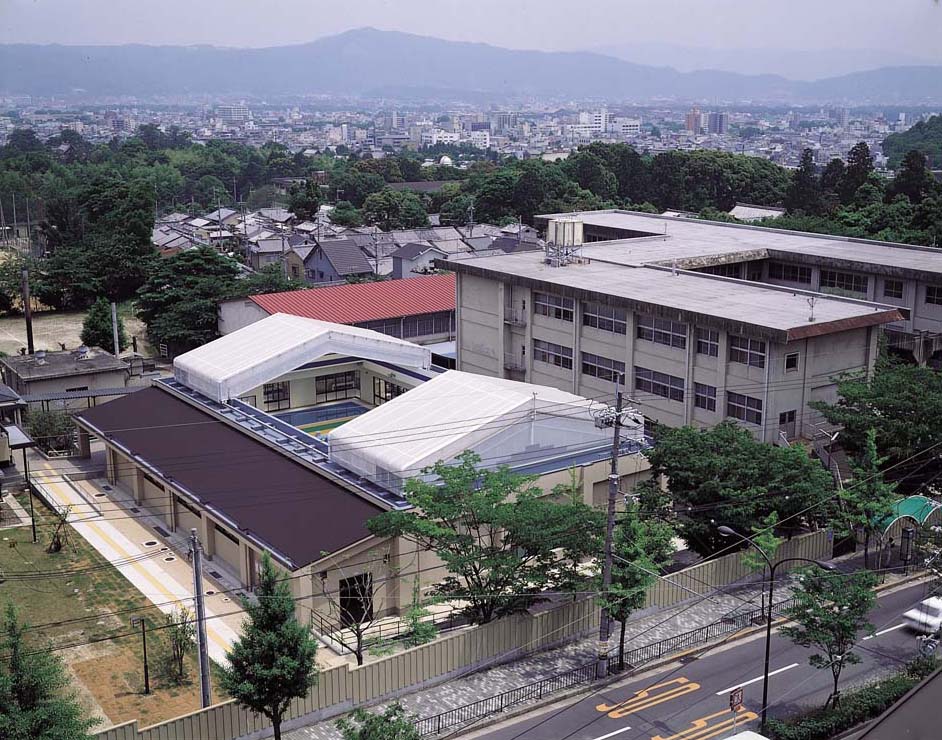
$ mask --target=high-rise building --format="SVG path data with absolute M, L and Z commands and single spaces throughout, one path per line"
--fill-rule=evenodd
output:
M 836 111 L 836 119 L 839 126 L 844 129 L 848 128 L 849 118 L 849 108 L 841 108 Z
M 240 105 L 218 105 L 215 110 L 217 119 L 226 124 L 239 124 L 244 123 L 249 120 L 250 114 L 247 106 L 239 104 Z
M 385 113 L 383 125 L 385 130 L 390 131 L 396 131 L 403 130 L 405 126 L 405 122 L 403 116 L 396 110 Z
M 518 123 L 518 114 L 515 112 L 497 112 L 492 115 L 492 131 L 498 133 L 503 133 L 511 130 L 517 127 Z
M 718 134 L 723 135 L 728 133 L 729 119 L 729 114 L 726 112 L 710 112 L 708 116 L 708 132 L 711 134 Z
M 685 126 L 686 130 L 695 134 L 701 133 L 703 126 L 703 115 L 699 108 L 694 107 L 685 115 Z

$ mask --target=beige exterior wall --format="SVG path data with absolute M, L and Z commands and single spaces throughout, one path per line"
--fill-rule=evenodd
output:
M 836 397 L 835 377 L 845 372 L 873 369 L 879 329 L 855 329 L 785 344 L 773 342 L 762 336 L 749 337 L 766 341 L 765 368 L 728 361 L 730 337 L 735 334 L 717 325 L 702 325 L 718 332 L 717 356 L 697 353 L 696 325 L 677 316 L 662 316 L 686 324 L 686 349 L 637 338 L 638 315 L 628 311 L 626 335 L 582 326 L 583 303 L 575 299 L 573 322 L 533 313 L 532 292 L 527 288 L 460 273 L 458 277 L 459 370 L 552 386 L 592 399 L 611 402 L 615 393 L 613 383 L 582 372 L 581 353 L 586 352 L 625 364 L 627 395 L 643 414 L 669 426 L 713 426 L 727 417 L 729 391 L 744 395 L 762 402 L 762 424 L 739 421 L 761 439 L 771 442 L 778 440 L 780 414 L 795 411 L 795 433 L 788 436 L 811 436 L 819 416 L 807 406 L 813 400 L 833 401 Z M 684 380 L 684 402 L 666 398 L 636 388 L 635 367 L 645 368 Z M 533 340 L 543 340 L 572 350 L 572 370 L 533 359 Z M 716 388 L 715 410 L 696 406 L 695 383 Z M 798 370 L 785 369 L 785 357 L 798 352 Z

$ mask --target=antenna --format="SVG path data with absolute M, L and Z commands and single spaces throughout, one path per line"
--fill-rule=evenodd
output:
M 678 275 L 677 260 L 673 258 L 671 265 L 671 271 L 674 276 Z
M 814 309 L 816 304 L 817 298 L 816 296 L 812 296 L 807 299 L 807 302 L 810 307 L 810 314 L 808 320 L 809 322 L 813 322 L 815 320 L 814 315 Z

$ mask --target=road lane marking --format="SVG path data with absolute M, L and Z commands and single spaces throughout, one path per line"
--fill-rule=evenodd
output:
M 606 734 L 593 740 L 605 740 L 625 732 L 631 730 L 631 726 L 627 726 L 620 729 Z
M 892 627 L 876 632 L 872 635 L 865 636 L 862 640 L 869 640 L 882 635 L 905 627 L 905 624 L 899 624 Z
M 607 713 L 610 718 L 617 719 L 670 700 L 699 689 L 701 684 L 690 681 L 684 677 L 679 677 L 650 687 L 635 693 L 633 697 L 614 705 L 600 704 L 595 707 L 597 711 Z M 673 687 L 661 692 L 657 690 Z
M 651 740 L 708 740 L 723 734 L 729 730 L 759 718 L 756 713 L 741 708 L 738 713 L 733 713 L 728 709 L 691 721 L 691 727 L 676 734 L 667 737 L 659 735 L 652 736 Z M 711 723 L 712 719 L 724 718 L 715 723 Z
M 759 681 L 763 680 L 764 676 L 759 676 L 759 677 L 746 681 L 738 683 L 730 687 L 717 692 L 716 693 L 717 696 L 728 694 L 735 689 L 746 686 Z M 791 669 L 800 665 L 799 663 L 794 663 L 771 672 L 768 674 L 770 677 Z

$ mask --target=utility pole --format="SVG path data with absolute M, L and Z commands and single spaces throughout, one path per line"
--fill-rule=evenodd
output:
M 607 674 L 608 652 L 608 644 L 611 628 L 611 619 L 606 600 L 611 589 L 613 556 L 612 552 L 616 502 L 619 485 L 618 464 L 620 449 L 620 438 L 623 396 L 619 378 L 616 374 L 615 408 L 606 410 L 597 422 L 605 426 L 611 425 L 613 429 L 613 438 L 611 455 L 607 509 L 606 532 L 604 546 L 604 556 L 601 591 L 603 596 L 602 609 L 601 607 L 596 678 L 604 678 Z
M 210 668 L 205 623 L 205 611 L 201 564 L 202 556 L 202 548 L 195 528 L 190 529 L 190 549 L 193 568 L 193 576 L 197 629 L 197 638 L 201 696 L 201 702 L 203 709 L 211 705 Z
M 27 346 L 28 354 L 32 355 L 34 352 L 34 343 L 32 322 L 29 277 L 29 272 L 28 268 L 23 268 L 21 275 L 22 279 L 21 289 L 27 336 Z
M 116 302 L 111 302 L 111 311 L 112 327 L 114 351 L 115 358 L 120 356 L 120 350 L 119 335 Z
M 141 628 L 143 655 L 144 686 L 144 695 L 150 694 L 149 675 L 149 668 L 147 654 L 146 629 L 146 621 L 144 617 L 131 617 L 131 626 L 134 627 L 139 623 Z
M 32 532 L 32 542 L 37 543 L 38 541 L 34 508 L 32 486 L 30 480 L 28 458 L 27 456 L 28 448 L 24 447 L 22 451 L 23 456 L 24 476 L 29 497 L 31 526 Z

